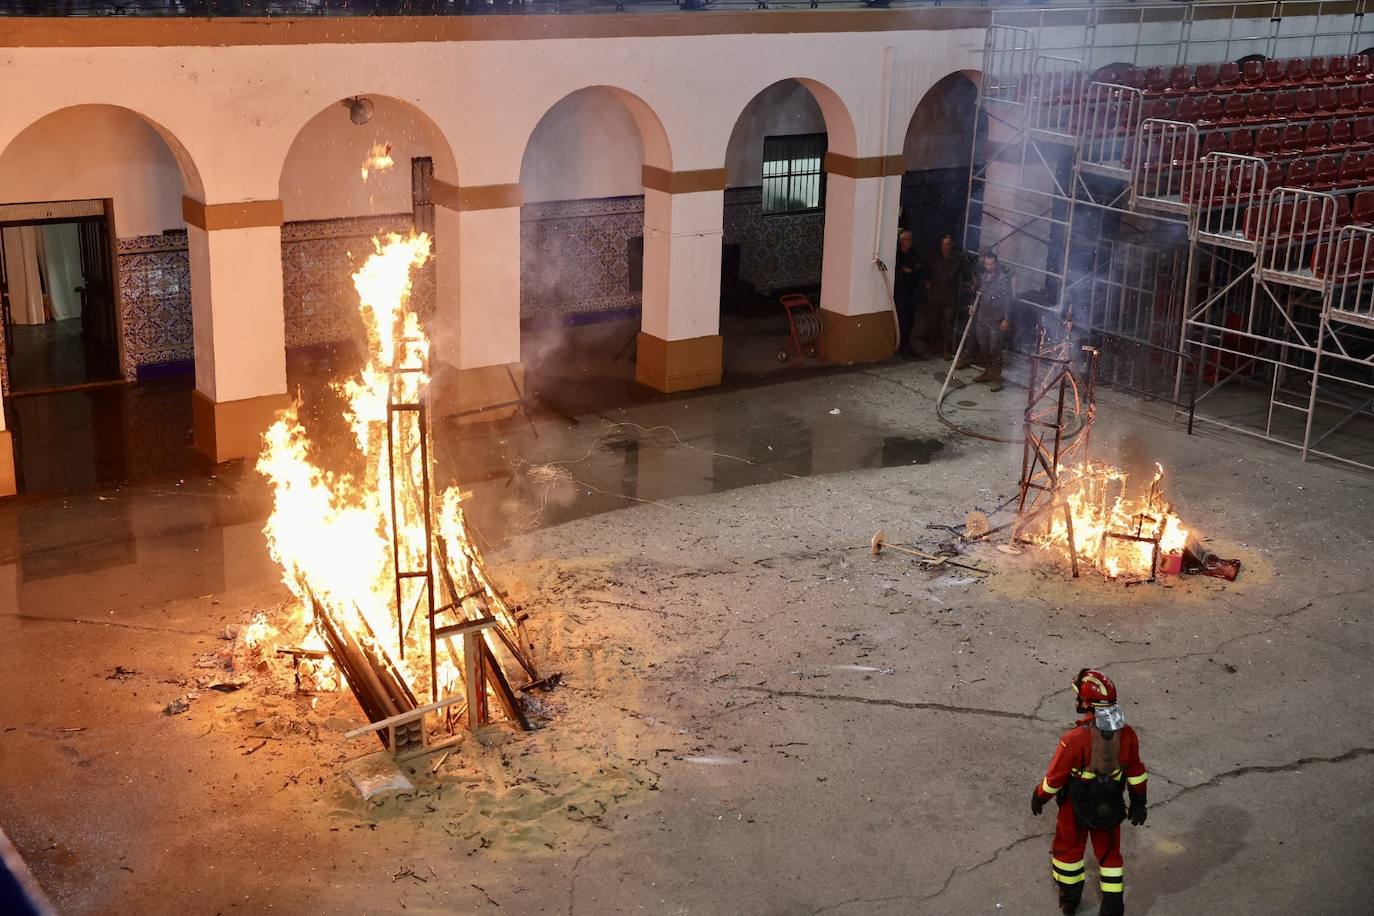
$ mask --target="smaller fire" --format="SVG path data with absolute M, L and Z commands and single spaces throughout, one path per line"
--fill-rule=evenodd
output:
M 1080 561 L 1099 569 L 1109 579 L 1153 579 L 1160 557 L 1183 552 L 1189 533 L 1162 492 L 1163 468 L 1158 464 L 1148 487 L 1133 493 L 1125 470 L 1100 462 L 1088 462 L 1060 471 L 1060 488 L 1069 513 L 1058 510 L 1051 512 L 1049 530 L 1037 539 L 1045 548 L 1067 555 L 1072 543 Z
M 385 144 L 374 144 L 368 156 L 364 161 L 361 170 L 361 177 L 365 182 L 369 177 L 371 171 L 386 171 L 393 167 L 395 163 L 391 155 L 392 147 L 390 143 Z

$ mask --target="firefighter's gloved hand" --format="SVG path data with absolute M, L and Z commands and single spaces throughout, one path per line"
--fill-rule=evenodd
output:
M 1038 791 L 1032 790 L 1031 809 L 1033 815 L 1039 816 L 1047 800 L 1040 795 Z
M 1128 819 L 1133 826 L 1140 826 L 1145 823 L 1147 816 L 1147 804 L 1145 794 L 1132 795 L 1128 813 Z

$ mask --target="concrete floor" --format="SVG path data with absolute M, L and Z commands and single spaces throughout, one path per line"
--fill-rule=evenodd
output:
M 348 761 L 375 748 L 340 736 L 361 719 L 350 697 L 299 699 L 269 672 L 233 694 L 202 689 L 185 715 L 163 716 L 164 705 L 197 685 L 197 659 L 226 645 L 220 633 L 260 610 L 276 614 L 285 596 L 263 547 L 264 489 L 249 471 L 227 469 L 0 505 L 0 820 L 62 913 L 471 913 L 930 914 L 1055 912 L 1046 859 L 1052 820 L 1030 816 L 1027 800 L 1073 710 L 1067 681 L 1081 665 L 1098 665 L 1116 678 L 1152 776 L 1148 825 L 1124 828 L 1128 911 L 1159 914 L 1365 913 L 1374 890 L 1374 704 L 1369 563 L 1372 478 L 1333 466 L 1298 464 L 1288 451 L 1206 429 L 1193 437 L 1141 405 L 1101 406 L 1094 452 L 1133 466 L 1161 459 L 1180 513 L 1221 552 L 1246 562 L 1238 582 L 1192 579 L 1132 588 L 1061 577 L 1036 554 L 971 553 L 993 576 L 924 572 L 898 555 L 868 556 L 872 531 L 931 548 L 972 508 L 991 510 L 1014 492 L 1018 450 L 953 434 L 934 419 L 935 364 L 908 361 L 474 430 L 441 429 L 440 458 L 475 491 L 473 517 L 496 571 L 528 609 L 544 667 L 564 671 L 565 685 L 542 699 L 552 717 L 545 729 L 487 745 L 467 741 L 414 798 L 368 807 L 342 785 Z M 956 397 L 987 429 L 1011 430 L 1021 390 L 966 387 Z

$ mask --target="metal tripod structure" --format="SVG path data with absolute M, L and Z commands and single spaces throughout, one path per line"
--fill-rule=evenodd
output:
M 1067 330 L 1061 343 L 1048 344 L 1043 327 L 1038 334 L 1037 346 L 1030 359 L 1026 406 L 1023 415 L 1023 454 L 1016 522 L 1012 531 L 1013 540 L 1021 540 L 1027 532 L 1048 520 L 1056 512 L 1063 512 L 1073 578 L 1079 576 L 1078 553 L 1071 508 L 1066 502 L 1061 484 L 1061 472 L 1067 464 L 1086 462 L 1095 410 L 1094 383 L 1098 358 L 1095 349 L 1084 347 L 1082 364 L 1071 350 L 1071 334 Z M 1071 437 L 1067 435 L 1071 419 L 1078 429 Z

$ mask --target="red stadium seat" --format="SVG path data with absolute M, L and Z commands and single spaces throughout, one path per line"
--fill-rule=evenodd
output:
M 1350 72 L 1347 79 L 1362 81 L 1368 79 L 1371 71 L 1371 65 L 1368 56 L 1364 55 L 1358 55 L 1350 59 Z
M 1248 129 L 1237 129 L 1231 134 L 1228 146 L 1226 151 L 1233 154 L 1242 155 L 1253 155 L 1255 142 L 1253 132 Z
M 1176 114 L 1176 119 L 1183 122 L 1194 123 L 1200 119 L 1201 113 L 1201 104 L 1200 100 L 1194 97 L 1186 97 L 1178 100 Z
M 1365 223 L 1374 222 L 1374 191 L 1360 191 L 1355 197 L 1351 215 L 1352 222 L 1359 223 Z
M 1313 181 L 1314 168 L 1310 161 L 1305 159 L 1296 159 L 1288 165 L 1285 175 L 1284 185 L 1290 187 L 1305 188 Z
M 1332 149 L 1343 149 L 1352 146 L 1354 141 L 1353 120 L 1337 120 L 1332 123 L 1328 145 Z
M 1341 160 L 1335 156 L 1324 156 L 1317 160 L 1310 186 L 1316 189 L 1329 190 L 1335 186 L 1339 178 L 1341 166 Z
M 1180 65 L 1172 67 L 1169 72 L 1168 85 L 1165 91 L 1166 95 L 1176 96 L 1185 94 L 1192 86 L 1192 75 L 1189 67 Z
M 1327 116 L 1334 115 L 1339 109 L 1339 98 L 1335 87 L 1323 87 L 1316 90 L 1318 115 Z
M 1264 82 L 1265 74 L 1265 66 L 1264 62 L 1256 60 L 1249 60 L 1244 63 L 1241 76 L 1243 84 L 1250 87 L 1254 87 Z
M 1143 119 L 1173 120 L 1175 104 L 1172 100 L 1160 98 L 1148 100 L 1143 107 Z
M 1264 159 L 1278 154 L 1280 149 L 1280 133 L 1275 127 L 1262 127 L 1256 135 L 1254 154 Z
M 1307 80 L 1310 83 L 1322 83 L 1327 81 L 1330 75 L 1330 62 L 1328 58 L 1319 56 L 1311 59 Z
M 1307 58 L 1293 58 L 1288 61 L 1285 68 L 1285 80 L 1290 83 L 1299 84 L 1307 81 L 1310 73 L 1310 64 Z
M 1344 189 L 1352 189 L 1360 186 L 1364 181 L 1366 173 L 1366 166 L 1364 154 L 1358 153 L 1347 153 L 1342 159 L 1338 182 L 1339 186 Z
M 1294 116 L 1297 109 L 1296 93 L 1289 91 L 1282 91 L 1275 94 L 1273 102 L 1272 113 L 1275 120 L 1284 120 Z
M 1282 131 L 1280 143 L 1281 150 L 1286 153 L 1300 152 L 1306 148 L 1305 129 L 1299 124 L 1288 124 Z
M 1352 144 L 1359 146 L 1365 146 L 1374 145 L 1374 117 L 1361 117 L 1354 122 Z
M 1330 132 L 1326 125 L 1321 123 L 1315 123 L 1308 126 L 1305 132 L 1305 149 L 1314 151 L 1326 148 L 1330 141 Z
M 1322 243 L 1314 249 L 1312 263 L 1313 274 L 1319 278 L 1326 279 L 1329 275 L 1338 282 L 1349 283 L 1367 279 L 1374 274 L 1374 258 L 1368 248 L 1368 237 L 1363 233 L 1346 235 L 1334 244 Z M 1343 297 L 1341 303 L 1350 301 Z
M 1308 87 L 1297 91 L 1296 96 L 1297 113 L 1296 117 L 1303 118 L 1310 118 L 1314 116 L 1317 110 L 1317 103 L 1316 92 Z
M 1219 89 L 1227 91 L 1238 87 L 1241 82 L 1241 73 L 1240 68 L 1237 64 L 1228 62 L 1221 65 L 1218 71 L 1217 82 Z
M 1214 130 L 1205 134 L 1201 146 L 1200 156 L 1204 156 L 1213 152 L 1223 152 L 1227 150 L 1228 144 L 1228 138 L 1224 131 Z
M 1374 112 L 1374 82 L 1366 82 L 1360 89 L 1360 110 L 1363 112 Z
M 1263 64 L 1263 82 L 1268 85 L 1273 86 L 1281 85 L 1286 82 L 1286 66 L 1283 61 L 1276 59 L 1266 59 Z
M 1350 71 L 1350 58 L 1344 55 L 1339 55 L 1332 58 L 1330 64 L 1327 79 L 1334 82 L 1345 81 L 1349 75 Z
M 1248 119 L 1249 98 L 1263 93 L 1237 94 L 1227 95 L 1224 107 L 1224 112 L 1220 123 L 1227 124 L 1238 124 L 1243 123 Z
M 1352 210 L 1350 197 L 1347 195 L 1336 196 L 1336 209 L 1335 220 L 1337 225 L 1342 225 L 1350 222 Z
M 1257 92 L 1250 95 L 1248 99 L 1246 122 L 1256 124 L 1267 122 L 1271 118 L 1273 101 L 1271 94 L 1263 92 Z
M 1225 104 L 1223 97 L 1219 95 L 1209 95 L 1201 99 L 1199 121 L 1203 123 L 1217 123 L 1223 119 Z
M 1101 68 L 1093 77 L 1094 81 L 1140 89 L 1145 89 L 1144 72 L 1139 68 L 1125 64 L 1119 64 Z
M 1145 72 L 1146 85 L 1144 90 L 1148 94 L 1163 94 L 1169 85 L 1166 70 L 1162 67 L 1156 66 L 1147 68 Z
M 1352 114 L 1360 110 L 1360 91 L 1358 86 L 1348 84 L 1337 88 L 1338 106 L 1339 113 Z
M 1265 189 L 1270 190 L 1279 187 L 1283 184 L 1284 167 L 1282 163 L 1277 161 L 1270 161 L 1265 164 Z
M 1214 64 L 1200 64 L 1195 71 L 1193 85 L 1189 92 L 1198 95 L 1204 95 L 1216 89 L 1218 82 L 1218 67 Z

